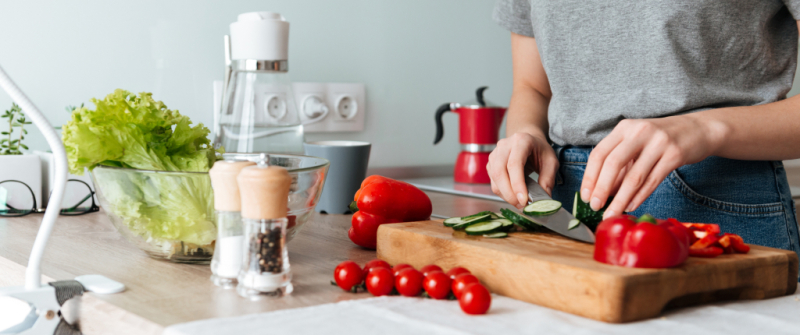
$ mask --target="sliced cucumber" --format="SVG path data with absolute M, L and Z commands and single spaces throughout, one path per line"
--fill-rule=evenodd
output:
M 466 220 L 467 219 L 471 219 L 471 218 L 483 216 L 488 214 L 490 215 L 494 213 L 490 211 L 483 211 L 478 213 L 462 217 L 461 218 Z
M 568 226 L 568 230 L 571 230 L 577 227 L 581 224 L 581 221 L 577 219 L 571 219 L 569 222 Z
M 461 217 L 453 217 L 451 218 L 445 219 L 443 223 L 444 223 L 445 226 L 450 227 L 462 223 L 463 221 Z
M 527 230 L 539 230 L 542 228 L 537 224 L 509 209 L 501 209 L 501 213 L 508 219 L 514 223 L 514 224 Z
M 495 222 L 499 222 L 501 223 L 503 227 L 512 226 L 513 224 L 513 222 L 511 220 L 503 218 L 504 219 L 499 219 L 491 220 Z
M 461 218 L 461 222 L 452 226 L 452 228 L 457 229 L 463 229 L 475 224 L 490 220 L 491 214 L 483 214 L 485 215 L 477 216 L 472 216 L 468 218 L 463 217 Z
M 562 206 L 561 202 L 555 200 L 551 200 L 540 200 L 532 203 L 524 207 L 523 211 L 526 215 L 541 216 L 545 216 L 553 214 L 557 212 Z
M 580 221 L 585 224 L 593 231 L 595 231 L 597 226 L 603 219 L 603 215 L 608 205 L 612 202 L 613 198 L 609 198 L 604 208 L 603 208 L 598 211 L 594 211 L 589 204 L 590 203 L 583 202 L 580 196 L 580 192 L 576 192 L 574 200 L 573 209 L 573 216 Z
M 465 230 L 467 234 L 472 235 L 482 235 L 496 232 L 500 228 L 501 228 L 503 224 L 497 221 L 489 221 L 485 222 L 482 222 L 468 226 Z
M 508 234 L 505 232 L 495 232 L 497 233 L 484 234 L 483 237 L 490 238 L 503 238 L 508 237 Z

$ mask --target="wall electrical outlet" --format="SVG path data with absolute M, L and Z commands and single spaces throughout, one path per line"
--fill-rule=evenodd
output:
M 364 84 L 356 83 L 293 83 L 293 89 L 304 126 L 304 131 L 308 133 L 323 132 L 341 132 L 364 131 L 364 117 L 366 109 Z
M 299 117 L 304 126 L 304 132 L 309 133 L 334 132 L 352 132 L 364 130 L 364 118 L 366 110 L 365 95 L 365 85 L 360 83 L 317 83 L 300 82 L 291 84 Z M 285 93 L 263 88 L 264 93 L 257 95 L 255 101 L 256 109 L 260 114 L 256 114 L 256 119 L 270 123 L 296 122 L 293 116 L 288 115 L 287 103 Z M 220 130 L 216 128 L 220 117 L 220 108 L 222 93 L 222 81 L 215 81 L 213 86 L 214 90 L 214 115 L 215 135 Z

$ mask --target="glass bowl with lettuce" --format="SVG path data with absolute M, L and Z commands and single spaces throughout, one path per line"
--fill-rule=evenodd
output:
M 75 109 L 69 122 L 63 126 L 63 141 L 67 152 L 70 172 L 81 175 L 86 167 L 91 171 L 101 207 L 112 223 L 123 236 L 151 257 L 184 263 L 209 263 L 213 254 L 216 229 L 214 218 L 213 195 L 208 171 L 217 159 L 221 159 L 221 152 L 213 149 L 208 138 L 210 131 L 201 124 L 193 126 L 189 118 L 153 99 L 150 93 L 133 94 L 123 90 L 117 90 L 102 99 L 93 99 L 95 110 L 84 107 Z M 290 221 L 294 221 L 293 236 L 310 217 L 321 193 L 328 165 L 325 159 L 303 156 L 282 155 L 285 159 L 275 158 L 277 165 L 286 166 L 295 181 L 289 198 L 296 197 L 297 208 L 290 208 Z

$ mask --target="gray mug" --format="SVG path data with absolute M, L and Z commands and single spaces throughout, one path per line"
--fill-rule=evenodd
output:
M 343 214 L 349 212 L 349 206 L 366 175 L 369 159 L 371 144 L 367 142 L 347 141 L 317 141 L 304 143 L 305 153 L 306 155 L 324 158 L 330 161 L 330 165 L 321 197 L 315 211 L 331 214 Z

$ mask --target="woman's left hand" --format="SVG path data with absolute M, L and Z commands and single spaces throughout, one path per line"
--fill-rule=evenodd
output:
M 705 122 L 700 113 L 691 114 L 654 119 L 627 119 L 620 121 L 613 131 L 594 148 L 589 157 L 581 187 L 581 196 L 584 202 L 588 202 L 595 211 L 603 207 L 610 196 L 614 195 L 613 200 L 605 212 L 606 217 L 632 211 L 639 207 L 668 175 L 672 171 L 681 166 L 698 162 L 711 155 L 722 141 L 718 131 Z

